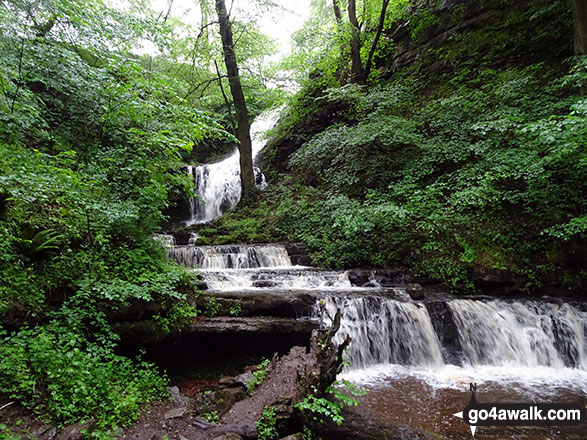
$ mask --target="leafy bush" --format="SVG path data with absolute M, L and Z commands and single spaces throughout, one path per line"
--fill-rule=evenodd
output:
M 324 423 L 324 417 L 328 418 L 339 426 L 344 422 L 344 418 L 341 414 L 342 409 L 346 406 L 356 406 L 360 403 L 354 396 L 358 397 L 368 394 L 366 389 L 357 387 L 349 381 L 344 380 L 331 385 L 326 390 L 326 395 L 332 398 L 322 397 L 318 397 L 316 388 L 313 393 L 308 395 L 300 402 L 296 404 L 296 408 L 313 413 L 312 419 L 320 423 Z M 342 389 L 346 389 L 350 395 L 343 392 Z
M 263 381 L 267 375 L 268 371 L 268 368 L 270 364 L 270 359 L 264 359 L 258 366 L 256 370 L 252 372 L 253 377 L 248 381 L 246 388 L 249 393 L 259 386 Z
M 276 426 L 277 419 L 276 418 L 276 409 L 272 407 L 265 406 L 263 412 L 257 421 L 256 426 L 259 440 L 273 440 L 279 438 L 279 435 Z
M 114 354 L 110 343 L 105 346 L 97 341 L 91 342 L 71 328 L 65 327 L 58 320 L 46 325 L 29 328 L 10 334 L 0 330 L 0 350 L 3 361 L 0 367 L 0 385 L 10 397 L 39 412 L 43 412 L 62 425 L 95 416 L 102 428 L 126 424 L 134 420 L 138 415 L 143 402 L 166 396 L 166 380 L 153 366 L 144 362 L 135 363 L 128 359 Z
M 585 68 L 583 59 L 571 58 L 566 73 L 545 63 L 505 69 L 466 67 L 449 77 L 438 76 L 432 89 L 429 80 L 413 81 L 406 75 L 368 89 L 357 86 L 329 89 L 321 99 L 338 103 L 348 122 L 334 124 L 316 135 L 290 156 L 289 169 L 293 176 L 282 176 L 285 185 L 269 188 L 263 202 L 249 213 L 274 240 L 302 241 L 307 245 L 315 264 L 338 268 L 357 266 L 407 266 L 421 274 L 440 279 L 455 287 L 473 289 L 472 279 L 477 271 L 507 271 L 526 278 L 528 291 L 544 283 L 561 281 L 570 287 L 580 286 L 586 275 L 578 262 L 585 258 L 585 166 L 582 153 L 587 135 L 585 98 L 578 95 Z M 426 86 L 425 100 L 418 94 Z

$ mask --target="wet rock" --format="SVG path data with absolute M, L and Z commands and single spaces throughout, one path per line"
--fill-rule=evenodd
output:
M 287 251 L 293 266 L 294 265 L 307 266 L 311 266 L 312 264 L 311 258 L 307 255 L 307 251 L 305 247 L 301 244 L 297 243 L 285 243 L 284 245 Z
M 250 291 L 236 291 L 214 292 L 213 297 L 221 305 L 220 314 L 224 315 L 228 315 L 231 308 L 238 304 L 241 309 L 239 317 L 255 316 L 296 317 L 308 314 L 315 302 L 315 297 L 307 292 L 287 290 L 273 289 L 269 291 L 254 292 Z M 204 308 L 210 299 L 211 294 L 204 294 L 199 297 L 197 303 L 199 307 Z M 264 280 L 258 280 L 253 283 L 273 283 L 272 281 Z
M 431 319 L 434 329 L 438 336 L 442 347 L 442 353 L 444 362 L 448 364 L 458 365 L 462 365 L 462 349 L 458 334 L 458 330 L 451 311 L 445 299 L 436 299 L 432 300 L 428 299 L 425 304 Z
M 241 436 L 235 433 L 227 433 L 220 436 L 214 438 L 214 440 L 243 440 Z
M 57 440 L 78 440 L 82 438 L 83 433 L 82 431 L 89 429 L 95 425 L 95 419 L 91 419 L 85 422 L 79 422 L 73 425 L 71 425 L 63 429 L 55 438 Z
M 406 284 L 405 289 L 406 293 L 414 300 L 419 300 L 425 298 L 426 294 L 423 288 L 420 284 L 416 283 L 408 283 L 410 284 Z
M 170 396 L 171 400 L 176 404 L 181 406 L 185 406 L 189 403 L 190 399 L 188 397 L 184 396 L 181 395 L 178 387 L 177 386 L 173 386 L 169 388 Z
M 180 418 L 186 415 L 188 411 L 188 410 L 185 406 L 181 406 L 183 407 L 174 408 L 168 411 L 164 414 L 164 418 L 167 419 Z
M 378 270 L 356 269 L 350 270 L 348 273 L 349 280 L 354 287 L 391 287 L 400 286 L 413 281 L 414 279 L 413 275 L 403 268 L 397 268 L 393 269 Z
M 480 268 L 473 271 L 470 276 L 476 287 L 480 289 L 484 294 L 499 295 L 505 295 L 518 294 L 523 291 L 525 281 L 522 277 L 516 276 L 509 271 L 500 269 Z
M 303 434 L 299 433 L 295 433 L 297 434 L 290 435 L 281 439 L 282 440 L 304 440 L 304 438 Z
M 202 291 L 207 290 L 209 289 L 208 284 L 204 281 L 200 281 L 196 284 L 196 288 Z
M 351 270 L 348 274 L 349 281 L 350 281 L 352 286 L 361 287 L 365 286 L 366 284 L 370 282 L 370 277 L 371 271 L 367 270 Z
M 184 330 L 184 334 L 289 334 L 310 335 L 313 329 L 319 328 L 319 323 L 316 319 L 304 318 L 297 319 L 270 317 L 215 317 L 211 318 L 204 318 L 193 324 Z
M 266 288 L 275 287 L 276 285 L 276 283 L 272 281 L 266 280 L 257 280 L 252 283 L 253 287 L 260 288 Z

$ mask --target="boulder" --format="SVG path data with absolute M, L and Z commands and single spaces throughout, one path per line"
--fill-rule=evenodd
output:
M 91 419 L 87 421 L 81 421 L 75 424 L 69 426 L 60 431 L 55 438 L 55 440 L 78 440 L 82 438 L 84 430 L 91 429 L 95 423 L 95 419 Z
M 170 397 L 173 402 L 177 405 L 184 406 L 188 405 L 191 399 L 186 396 L 181 395 L 178 387 L 177 386 L 173 386 L 169 388 Z
M 192 324 L 184 330 L 183 334 L 267 334 L 310 335 L 313 329 L 319 328 L 320 324 L 317 319 L 306 318 L 294 319 L 288 318 L 266 317 L 213 317 L 211 318 L 203 318 Z
M 184 406 L 180 407 L 174 408 L 168 411 L 164 414 L 164 418 L 167 419 L 179 418 L 183 417 L 188 413 L 188 409 Z
M 424 299 L 426 295 L 422 285 L 421 285 L 417 283 L 409 283 L 405 285 L 405 290 L 408 295 L 414 300 L 419 300 Z

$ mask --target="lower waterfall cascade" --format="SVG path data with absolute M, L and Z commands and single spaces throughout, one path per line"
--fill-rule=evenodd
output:
M 418 420 L 418 426 L 448 435 L 439 438 L 462 440 L 471 438 L 469 430 L 453 417 L 469 400 L 469 385 L 480 384 L 494 401 L 521 402 L 549 399 L 568 401 L 587 400 L 587 303 L 552 297 L 534 298 L 526 297 L 454 296 L 444 292 L 431 291 L 422 296 L 410 296 L 403 281 L 411 276 L 400 275 L 396 284 L 378 279 L 374 271 L 361 271 L 361 282 L 348 271 L 327 270 L 295 264 L 287 244 L 261 244 L 198 245 L 199 234 L 183 232 L 179 235 L 161 234 L 154 237 L 165 247 L 168 258 L 200 274 L 200 286 L 210 296 L 226 294 L 231 301 L 250 295 L 264 302 L 269 295 L 284 298 L 300 295 L 309 299 L 301 311 L 296 308 L 294 317 L 329 327 L 339 309 L 341 313 L 341 326 L 333 341 L 340 343 L 349 335 L 351 343 L 345 354 L 346 363 L 339 377 L 368 388 L 370 392 L 361 402 L 367 417 L 378 414 L 396 426 L 398 420 Z M 236 205 L 240 197 L 238 155 L 236 151 L 222 161 L 206 165 L 187 167 L 187 172 L 194 177 L 196 196 L 191 200 L 189 218 L 183 226 L 212 221 Z M 273 112 L 254 124 L 254 155 L 264 145 L 257 134 L 273 125 L 279 113 Z M 515 438 L 519 440 L 544 440 L 543 436 L 521 430 Z M 585 438 L 572 432 L 566 436 L 559 433 L 547 440 Z M 264 186 L 264 175 L 256 168 L 256 184 Z
M 347 363 L 339 377 L 369 390 L 356 410 L 370 420 L 375 415 L 395 427 L 396 420 L 409 420 L 418 427 L 447 435 L 452 440 L 470 439 L 469 428 L 452 415 L 462 410 L 469 398 L 468 387 L 473 383 L 484 389 L 483 398 L 495 401 L 534 402 L 573 402 L 587 397 L 587 304 L 570 302 L 557 298 L 528 299 L 524 298 L 502 299 L 487 297 L 458 298 L 447 294 L 428 294 L 421 300 L 412 299 L 404 286 L 382 287 L 373 272 L 364 278 L 364 287 L 354 286 L 349 271 L 326 270 L 293 264 L 286 245 L 276 244 L 197 246 L 198 236 L 193 233 L 177 242 L 172 234 L 155 237 L 165 246 L 169 258 L 199 273 L 207 295 L 265 298 L 269 295 L 285 297 L 292 295 L 311 296 L 306 310 L 295 316 L 301 319 L 313 319 L 329 327 L 337 311 L 341 310 L 341 326 L 334 340 L 339 343 L 350 334 L 351 343 L 345 354 Z M 515 438 L 519 440 L 544 440 L 544 436 L 534 435 L 532 430 L 519 428 Z M 558 430 L 556 436 L 545 438 L 571 440 L 577 438 L 575 430 L 566 435 Z
M 309 314 L 328 325 L 338 308 L 342 313 L 341 328 L 336 337 L 340 341 L 349 333 L 353 341 L 348 354 L 350 370 L 385 364 L 432 368 L 444 366 L 443 347 L 424 301 L 412 300 L 402 287 L 387 288 L 375 287 L 353 287 L 346 271 L 332 271 L 293 265 L 285 247 L 279 244 L 249 245 L 197 246 L 193 244 L 179 246 L 171 244 L 172 239 L 168 238 L 161 241 L 168 244 L 167 251 L 169 258 L 200 273 L 210 291 L 246 290 L 271 292 L 277 289 L 305 290 L 316 298 L 316 304 Z M 463 365 L 469 366 L 573 368 L 587 372 L 587 307 L 558 301 L 516 300 L 481 299 L 449 299 L 447 304 L 458 334 Z

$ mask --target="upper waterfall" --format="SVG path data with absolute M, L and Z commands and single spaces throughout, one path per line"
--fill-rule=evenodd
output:
M 199 223 L 206 223 L 219 217 L 225 212 L 237 205 L 240 199 L 241 193 L 239 155 L 238 147 L 229 156 L 218 162 L 197 166 L 187 166 L 187 173 L 193 177 L 195 186 L 195 196 L 190 199 L 190 218 L 184 223 L 188 225 Z M 263 137 L 263 133 L 274 126 L 279 116 L 281 107 L 264 113 L 257 117 L 251 126 L 252 155 L 254 160 L 265 145 L 266 141 Z M 254 167 L 256 184 L 262 187 L 265 183 L 264 177 L 259 169 Z
M 185 266 L 190 267 L 196 267 L 202 269 L 234 269 L 265 268 L 287 266 L 291 266 L 291 262 L 285 246 L 276 244 L 259 246 L 251 245 L 194 246 L 183 246 L 167 247 L 167 253 L 168 257 Z

